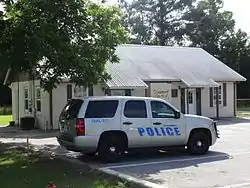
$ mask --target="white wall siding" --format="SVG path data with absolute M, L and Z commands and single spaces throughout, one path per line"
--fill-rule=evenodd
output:
M 41 90 L 41 112 L 37 112 L 37 117 L 40 129 L 42 129 L 46 130 L 50 129 L 50 112 L 49 103 L 50 105 L 49 100 L 49 94 L 48 92 L 43 90 L 42 88 Z
M 53 91 L 52 97 L 53 103 L 52 102 L 53 114 L 53 127 L 54 129 L 58 129 L 58 122 L 60 114 L 62 110 L 67 103 L 67 83 L 60 83 Z
M 131 94 L 132 96 L 145 97 L 145 89 L 135 89 L 131 91 Z
M 11 84 L 12 94 L 12 118 L 14 122 L 15 120 L 15 124 L 18 124 L 18 87 L 16 82 Z
M 177 84 L 172 84 L 171 89 L 177 89 L 177 93 L 178 91 L 177 96 L 178 97 L 171 97 L 171 102 L 171 104 L 175 106 L 180 112 L 181 108 L 181 93 L 179 89 Z M 170 96 L 171 96 L 171 92 L 170 91 Z
M 234 115 L 234 83 L 232 82 L 228 82 L 226 88 L 227 86 L 227 104 L 224 108 L 223 104 L 220 106 L 219 111 L 219 116 L 222 117 L 233 117 Z
M 154 97 L 159 97 L 171 102 L 177 109 L 181 110 L 181 93 L 179 88 L 183 85 L 176 83 L 168 84 L 166 83 L 151 83 L 151 96 Z M 53 103 L 53 129 L 58 129 L 58 121 L 61 111 L 67 102 L 67 83 L 60 83 L 53 91 L 52 97 Z M 41 89 L 41 112 L 37 112 L 37 128 L 44 129 L 50 129 L 50 108 L 49 93 Z M 222 98 L 222 103 L 219 108 L 219 117 L 234 117 L 234 83 L 227 83 L 227 104 L 224 108 L 223 104 L 223 100 Z M 33 85 L 32 81 L 19 82 L 19 118 L 33 114 L 25 110 L 24 93 L 24 88 L 27 87 L 29 88 L 29 99 L 33 99 L 34 95 L 36 99 L 36 97 L 33 93 Z M 209 88 L 203 88 L 201 91 L 201 112 L 203 116 L 212 117 L 216 117 L 216 106 L 214 103 L 213 107 L 210 107 L 210 101 Z M 18 124 L 18 86 L 17 82 L 11 84 L 12 94 L 12 111 L 13 120 Z M 100 84 L 93 87 L 94 96 L 104 96 L 105 94 Z M 145 96 L 145 89 L 135 89 L 131 91 L 131 96 Z M 177 89 L 178 93 L 178 97 L 171 97 L 172 89 Z M 38 79 L 35 82 L 35 87 L 40 87 L 40 83 Z M 187 96 L 185 96 L 186 101 L 187 103 Z M 36 102 L 35 98 L 32 102 Z M 74 89 L 74 84 L 72 84 L 72 85 Z M 223 97 L 223 91 L 221 96 Z M 72 93 L 72 94 L 74 98 L 74 93 Z
M 96 84 L 93 88 L 93 95 L 96 96 L 104 96 L 105 94 L 105 93 L 102 89 L 101 85 L 99 83 L 97 86 Z
M 224 108 L 223 103 L 223 91 L 222 94 L 222 104 L 219 105 L 219 117 L 233 117 L 234 115 L 234 83 L 232 82 L 227 82 L 227 104 Z M 213 107 L 210 107 L 210 93 L 209 88 L 205 88 L 203 89 L 202 90 L 201 98 L 202 102 L 202 115 L 215 118 L 216 116 L 216 105 L 214 102 Z M 220 84 L 222 84 L 221 82 Z
M 210 93 L 209 88 L 205 88 L 201 90 L 201 111 L 203 116 L 212 117 L 216 117 L 216 107 L 214 104 L 213 107 L 210 107 Z

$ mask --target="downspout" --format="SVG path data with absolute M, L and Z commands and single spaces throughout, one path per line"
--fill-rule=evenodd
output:
M 187 86 L 186 91 L 187 89 L 186 94 L 186 100 L 187 110 L 187 114 L 189 114 L 189 100 L 188 102 L 189 96 L 189 91 Z
M 235 83 L 234 84 L 234 115 L 236 118 L 237 114 L 237 88 L 236 90 L 237 86 L 237 82 Z

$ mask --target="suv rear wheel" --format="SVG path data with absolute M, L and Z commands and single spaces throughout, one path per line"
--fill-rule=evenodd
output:
M 124 148 L 125 150 L 124 143 L 121 139 L 117 138 L 117 136 L 113 135 L 104 135 L 100 140 L 99 146 L 98 149 L 98 154 L 100 157 L 102 161 L 107 162 L 114 162 L 118 161 L 119 156 L 124 153 Z
M 188 151 L 192 154 L 199 155 L 203 154 L 207 152 L 209 148 L 209 138 L 206 133 L 201 131 L 197 131 L 197 132 L 192 133 L 189 139 L 187 146 Z

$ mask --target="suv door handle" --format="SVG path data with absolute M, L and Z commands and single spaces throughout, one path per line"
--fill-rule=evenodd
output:
M 158 122 L 154 122 L 153 125 L 161 125 L 163 123 Z
M 131 122 L 123 122 L 124 125 L 130 125 L 134 123 Z

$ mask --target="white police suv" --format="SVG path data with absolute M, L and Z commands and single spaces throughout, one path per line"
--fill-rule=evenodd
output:
M 80 152 L 86 154 L 93 154 L 97 153 L 103 159 L 110 162 L 117 160 L 117 157 L 130 149 L 151 147 L 164 148 L 171 146 L 186 146 L 191 154 L 202 154 L 206 153 L 211 145 L 215 144 L 216 140 L 218 136 L 216 124 L 213 120 L 206 117 L 182 114 L 173 106 L 164 100 L 158 98 L 144 97 L 110 96 L 102 97 L 88 97 L 81 99 L 71 99 L 63 109 L 59 118 L 60 133 L 57 137 L 59 144 L 68 150 Z

